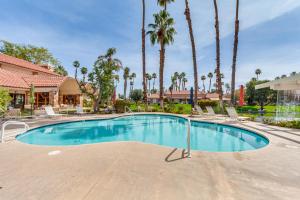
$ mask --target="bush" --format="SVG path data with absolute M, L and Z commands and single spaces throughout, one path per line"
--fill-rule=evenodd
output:
M 257 113 L 258 111 L 259 110 L 255 107 L 251 106 L 239 106 L 238 108 L 237 106 L 237 111 L 241 113 L 249 113 L 247 112 L 253 113 Z
M 6 112 L 8 104 L 9 104 L 12 99 L 9 94 L 9 91 L 5 89 L 0 88 L 0 115 L 2 115 Z
M 218 105 L 218 101 L 206 100 L 200 100 L 199 102 L 198 100 L 198 104 L 201 108 L 205 108 L 206 106 L 210 106 L 214 107 Z
M 277 121 L 279 122 L 272 120 L 274 119 L 266 118 L 265 118 L 263 122 L 266 124 L 278 126 L 282 127 L 291 128 L 300 129 L 300 121 L 295 121 L 297 120 L 291 121 Z
M 93 106 L 93 101 L 91 100 L 83 99 L 83 107 L 87 107 L 92 108 Z
M 117 113 L 124 113 L 125 111 L 125 107 L 127 106 L 128 108 L 131 104 L 130 101 L 124 100 L 116 100 L 115 107 Z

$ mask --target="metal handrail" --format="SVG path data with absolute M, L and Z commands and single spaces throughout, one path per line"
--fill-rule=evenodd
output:
M 189 157 L 190 159 L 191 155 L 191 147 L 190 143 L 191 139 L 190 133 L 191 129 L 191 122 L 189 118 L 187 118 L 188 122 L 187 137 L 187 157 Z
M 8 121 L 2 124 L 1 140 L 1 143 L 5 143 L 4 142 L 5 128 L 9 125 L 24 125 L 24 127 L 25 131 L 29 130 L 29 125 L 24 122 L 14 121 Z

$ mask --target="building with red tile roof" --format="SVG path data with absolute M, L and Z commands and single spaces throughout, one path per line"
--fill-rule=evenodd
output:
M 19 107 L 23 108 L 27 104 L 29 104 L 29 93 L 32 84 L 35 88 L 35 107 L 41 107 L 45 105 L 51 105 L 57 107 L 64 104 L 74 104 L 72 105 L 82 104 L 82 95 L 77 82 L 74 78 L 62 76 L 54 72 L 49 68 L 34 64 L 27 61 L 3 54 L 0 53 L 0 87 L 8 89 L 13 99 L 11 105 L 11 106 L 15 107 Z

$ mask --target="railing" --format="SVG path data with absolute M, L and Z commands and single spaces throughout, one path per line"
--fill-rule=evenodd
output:
M 133 113 L 132 112 L 132 110 L 127 106 L 125 106 L 125 113 Z M 128 109 L 128 112 L 127 111 Z
M 8 121 L 2 124 L 1 140 L 1 143 L 5 143 L 4 142 L 5 128 L 9 125 L 24 125 L 24 128 L 26 132 L 29 128 L 29 126 L 24 122 L 12 121 Z
M 188 124 L 187 135 L 187 157 L 189 157 L 190 159 L 191 155 L 191 150 L 190 152 L 191 147 L 190 143 L 191 139 L 190 133 L 191 129 L 191 122 L 189 118 L 186 120 L 188 120 Z

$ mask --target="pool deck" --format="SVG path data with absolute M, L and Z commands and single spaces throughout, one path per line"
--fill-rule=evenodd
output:
M 236 122 L 211 119 L 207 120 L 229 124 L 253 130 L 265 135 L 271 141 L 267 147 L 258 150 L 233 153 L 217 153 L 192 151 L 192 158 L 182 158 L 182 149 L 177 149 L 155 145 L 136 142 L 116 142 L 64 147 L 49 147 L 24 144 L 14 140 L 15 133 L 21 130 L 14 128 L 9 130 L 10 137 L 6 137 L 6 143 L 0 144 L 0 200 L 23 200 L 28 199 L 57 200 L 126 199 L 147 199 L 151 200 L 160 199 L 176 199 L 180 200 L 193 199 L 208 199 L 268 200 L 285 199 L 289 200 L 300 199 L 300 130 L 270 126 L 254 122 Z M 31 128 L 62 121 L 70 121 L 95 118 L 105 118 L 110 117 L 114 115 L 93 115 L 95 116 L 69 117 L 52 119 L 26 120 Z

